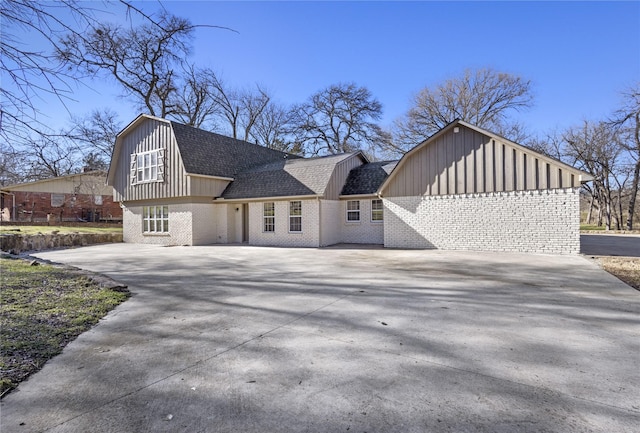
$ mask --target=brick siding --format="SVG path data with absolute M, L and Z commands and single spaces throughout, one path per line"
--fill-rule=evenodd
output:
M 310 200 L 300 200 L 302 203 L 302 231 L 298 233 L 289 232 L 289 201 L 275 201 L 275 232 L 263 232 L 263 202 L 253 202 L 249 204 L 249 244 L 254 245 L 283 246 L 294 247 L 316 247 L 320 246 L 319 232 L 320 214 L 320 201 L 315 199 Z
M 118 202 L 114 203 L 112 195 L 101 195 L 102 204 L 95 204 L 95 196 L 90 194 L 54 194 L 46 192 L 37 192 L 15 191 L 15 211 L 16 221 L 25 222 L 46 222 L 48 217 L 51 223 L 59 222 L 88 221 L 98 222 L 100 220 L 120 220 L 122 216 L 122 211 Z M 13 213 L 13 206 L 14 200 L 12 194 L 2 193 L 2 220 L 11 220 Z M 52 200 L 52 195 L 63 197 L 61 201 Z
M 524 252 L 559 254 L 578 254 L 580 249 L 579 226 L 579 188 L 555 189 L 554 190 L 488 193 L 462 195 L 384 198 L 384 247 L 409 248 L 433 248 L 455 250 L 474 250 Z
M 345 243 L 368 244 L 383 244 L 384 240 L 384 226 L 382 221 L 376 222 L 371 222 L 371 199 L 360 199 L 360 222 L 347 222 L 347 200 L 340 201 L 340 212 L 338 221 L 341 229 L 341 242 Z

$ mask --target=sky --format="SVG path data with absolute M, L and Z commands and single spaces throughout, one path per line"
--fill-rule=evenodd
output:
M 236 87 L 249 87 L 258 84 L 268 89 L 277 101 L 287 105 L 302 102 L 315 92 L 335 83 L 350 82 L 367 87 L 383 106 L 382 127 L 388 127 L 410 107 L 411 98 L 421 89 L 461 75 L 465 69 L 490 68 L 522 77 L 532 83 L 534 107 L 513 117 L 535 135 L 576 125 L 585 119 L 596 120 L 604 119 L 621 103 L 621 92 L 640 80 L 640 2 L 558 2 L 472 1 L 353 2 L 331 1 L 323 2 L 165 1 L 161 5 L 176 15 L 190 19 L 193 24 L 224 26 L 236 31 L 200 27 L 196 31 L 190 61 L 201 67 L 211 67 L 221 75 L 226 83 Z M 53 124 L 68 122 L 69 114 L 83 116 L 98 108 L 109 107 L 118 113 L 124 125 L 140 113 L 119 96 L 119 90 L 113 81 L 103 78 L 75 91 L 74 102 L 68 104 L 70 114 L 53 103 L 41 106 Z M 149 1 L 136 4 L 146 11 L 158 10 L 158 2 Z M 126 23 L 123 16 L 115 13 L 105 19 Z

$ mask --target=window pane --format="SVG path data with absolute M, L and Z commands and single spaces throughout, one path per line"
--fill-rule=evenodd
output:
M 290 215 L 295 216 L 301 215 L 301 201 L 294 201 L 290 202 Z
M 270 216 L 274 216 L 275 212 L 274 211 L 274 203 L 264 203 L 264 215 L 265 217 Z
M 301 226 L 301 217 L 290 217 L 290 231 L 293 232 L 300 232 L 302 231 Z
M 350 221 L 359 221 L 360 219 L 360 215 L 359 211 L 351 211 L 347 212 L 347 220 Z
M 358 201 L 348 201 L 347 204 L 347 209 L 350 210 L 359 210 L 360 208 L 359 204 L 361 203 Z

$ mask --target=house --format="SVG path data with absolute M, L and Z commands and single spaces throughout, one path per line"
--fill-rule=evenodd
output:
M 564 253 L 577 253 L 579 249 L 579 188 L 590 176 L 574 168 L 462 121 L 453 122 L 406 154 L 400 161 L 370 162 L 363 153 L 357 152 L 313 158 L 303 158 L 151 116 L 140 115 L 117 136 L 107 180 L 123 209 L 124 241 L 173 245 L 199 245 L 217 243 L 246 243 L 254 245 L 317 247 L 341 243 L 379 244 L 398 248 L 429 248 Z
M 120 222 L 122 217 L 122 211 L 118 203 L 113 201 L 113 188 L 106 185 L 106 172 L 95 170 L 35 181 L 5 186 L 0 189 L 0 197 L 1 221 L 44 222 L 99 221 Z

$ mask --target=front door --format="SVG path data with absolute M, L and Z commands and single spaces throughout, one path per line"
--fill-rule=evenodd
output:
M 245 203 L 242 206 L 242 242 L 244 243 L 248 243 L 249 239 L 249 212 L 248 205 L 249 204 Z

